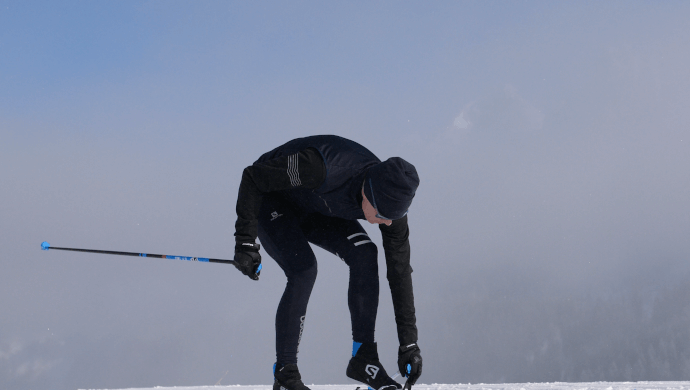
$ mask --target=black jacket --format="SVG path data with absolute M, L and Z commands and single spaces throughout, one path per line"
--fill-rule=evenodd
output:
M 306 213 L 316 212 L 326 215 L 350 220 L 364 219 L 361 190 L 366 169 L 381 162 L 374 154 L 356 142 L 332 135 L 323 135 L 295 139 L 261 156 L 255 163 L 244 170 L 240 186 L 236 210 L 238 216 L 235 235 L 237 243 L 254 242 L 257 236 L 257 219 L 263 195 L 270 192 L 279 192 Z M 379 225 L 382 235 L 387 268 L 387 277 L 391 290 L 400 344 L 405 345 L 417 342 L 417 333 L 410 263 L 409 227 L 406 216 L 393 222 L 391 226 Z

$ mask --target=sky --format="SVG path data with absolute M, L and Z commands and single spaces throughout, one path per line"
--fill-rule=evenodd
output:
M 271 384 L 274 355 L 274 315 L 286 278 L 264 251 L 261 281 L 253 282 L 228 265 L 39 250 L 42 240 L 56 246 L 221 258 L 233 257 L 236 195 L 242 170 L 264 153 L 292 139 L 315 134 L 337 134 L 363 144 L 382 159 L 399 155 L 416 166 L 422 181 L 409 214 L 413 274 L 424 383 L 662 380 L 690 379 L 690 110 L 690 28 L 690 3 L 679 1 L 550 2 L 546 1 L 371 2 L 167 1 L 0 1 L 0 341 L 0 387 L 69 389 L 236 384 Z M 306 383 L 352 383 L 344 374 L 351 350 L 346 267 L 334 256 L 317 248 L 319 274 L 308 310 L 299 356 L 299 369 Z M 382 280 L 376 335 L 382 364 L 395 373 L 397 338 L 388 284 Z M 380 246 L 379 230 L 361 221 Z

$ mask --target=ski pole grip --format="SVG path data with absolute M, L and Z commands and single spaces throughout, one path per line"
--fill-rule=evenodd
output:
M 43 243 L 42 241 L 41 248 L 43 250 L 49 250 L 50 246 L 50 244 L 48 242 L 44 241 Z

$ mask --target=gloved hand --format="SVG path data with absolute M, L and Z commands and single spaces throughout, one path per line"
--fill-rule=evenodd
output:
M 398 356 L 398 363 L 399 371 L 403 376 L 408 378 L 407 383 L 410 385 L 414 385 L 417 379 L 421 376 L 422 370 L 422 359 L 420 350 L 416 342 L 411 344 L 399 347 Z
M 253 280 L 259 280 L 259 277 L 261 269 L 261 257 L 259 253 L 260 245 L 255 243 L 237 243 L 235 249 L 234 264 L 237 269 Z

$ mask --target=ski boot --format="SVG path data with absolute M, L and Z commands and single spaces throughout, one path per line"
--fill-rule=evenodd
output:
M 397 382 L 389 377 L 379 360 L 376 343 L 363 343 L 353 342 L 353 356 L 349 363 L 346 371 L 346 375 L 351 378 L 367 385 L 373 390 L 394 390 L 403 387 Z
M 296 364 L 288 364 L 284 366 L 276 363 L 274 366 L 274 381 L 273 390 L 311 390 L 303 384 L 298 368 Z

